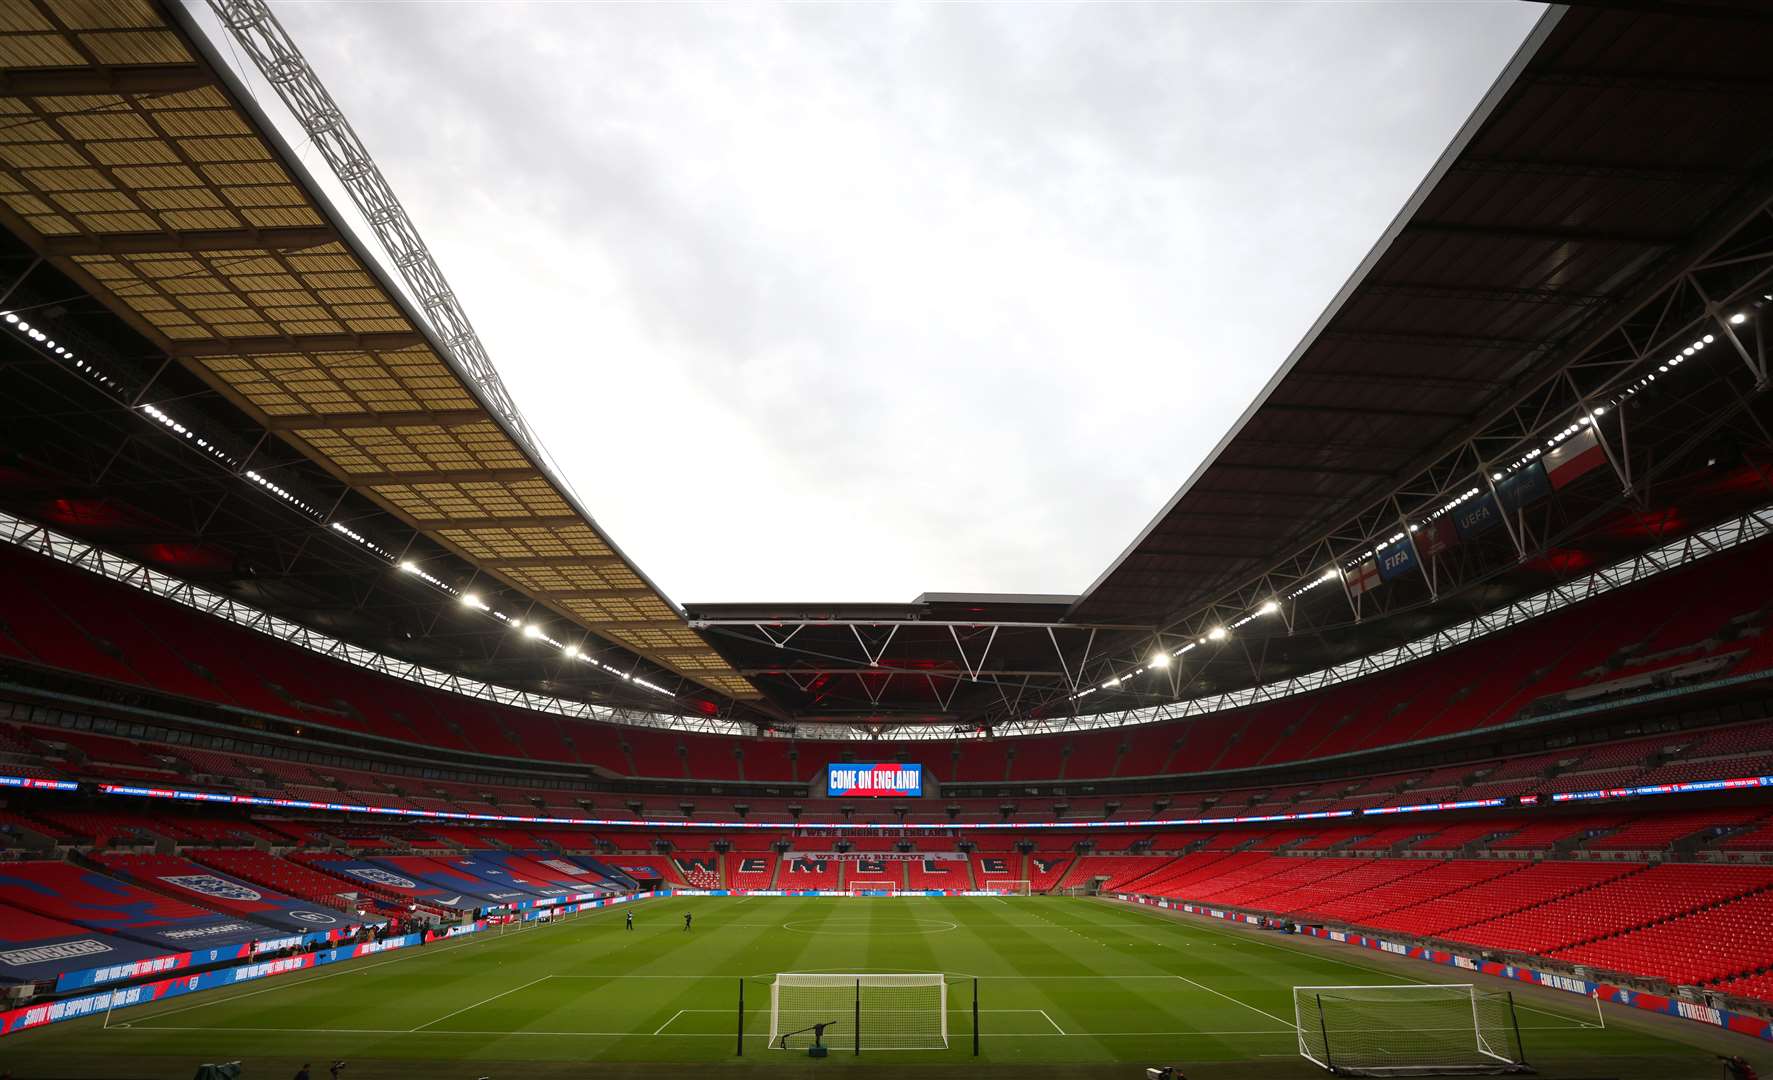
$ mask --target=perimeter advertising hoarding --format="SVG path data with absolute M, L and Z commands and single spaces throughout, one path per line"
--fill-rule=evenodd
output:
M 828 764 L 828 797 L 919 797 L 922 793 L 921 765 L 897 763 Z

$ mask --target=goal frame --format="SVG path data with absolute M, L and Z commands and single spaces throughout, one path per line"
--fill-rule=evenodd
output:
M 879 884 L 866 884 L 860 885 L 852 884 L 846 887 L 846 896 L 850 898 L 883 895 L 895 898 L 902 890 L 896 885 L 890 882 Z
M 985 885 L 986 891 L 993 891 L 1018 896 L 1032 896 L 1032 881 L 1028 879 L 987 879 Z
M 785 986 L 835 990 L 834 998 L 848 998 L 845 1002 L 834 1001 L 817 1015 L 845 1030 L 836 1043 L 826 1044 L 841 1049 L 846 1041 L 857 1056 L 864 1052 L 949 1050 L 947 977 L 941 973 L 777 973 L 770 985 L 770 1029 L 767 1048 L 785 1049 L 784 1038 L 807 1030 L 783 1024 L 782 992 Z M 878 1023 L 864 1012 L 870 989 L 881 990 L 893 988 L 924 988 L 936 991 L 932 1010 L 935 1022 L 927 1040 L 908 1036 L 900 1040 L 910 1045 L 898 1045 L 890 1033 L 885 1042 L 875 1041 Z M 803 1006 L 794 1007 L 809 1014 L 816 1010 Z M 793 1019 L 797 1024 L 804 1016 Z
M 1392 1076 L 1513 1073 L 1528 1071 L 1512 991 L 1493 991 L 1468 983 L 1411 983 L 1395 984 L 1292 987 L 1299 1055 L 1335 1075 Z M 1467 1063 L 1420 1063 L 1394 1065 L 1338 1060 L 1330 1041 L 1324 1009 L 1324 995 L 1340 992 L 1368 993 L 1390 991 L 1404 995 L 1424 991 L 1462 991 L 1470 1010 L 1472 1050 L 1486 1060 Z M 1486 1040 L 1484 1024 L 1479 1012 L 1479 995 L 1506 1001 L 1509 1028 L 1505 1035 L 1512 1036 L 1514 1057 L 1499 1054 Z M 1321 1042 L 1323 1057 L 1315 1054 L 1309 1040 L 1314 1034 Z

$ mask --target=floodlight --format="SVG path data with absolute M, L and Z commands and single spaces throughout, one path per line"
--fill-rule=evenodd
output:
M 1207 636 L 1209 640 L 1217 641 L 1222 640 L 1227 636 L 1227 630 L 1222 626 L 1216 626 L 1209 631 Z
M 1733 325 L 1741 325 L 1747 321 L 1747 314 L 1739 312 L 1731 316 L 1729 321 Z
M 1258 614 L 1267 615 L 1277 613 L 1280 609 L 1280 604 L 1276 599 L 1271 599 L 1262 604 L 1258 610 Z
M 1165 652 L 1160 650 L 1152 654 L 1148 662 L 1148 666 L 1155 669 L 1160 668 L 1168 668 L 1170 661 L 1170 656 Z
M 539 625 L 532 623 L 523 627 L 523 632 L 525 636 L 532 639 L 542 637 L 543 631 Z
M 480 600 L 477 595 L 471 592 L 465 592 L 460 596 L 460 601 L 463 605 L 473 607 L 478 607 L 482 606 Z

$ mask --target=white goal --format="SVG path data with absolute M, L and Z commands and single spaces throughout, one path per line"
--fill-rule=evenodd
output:
M 862 1051 L 947 1049 L 947 986 L 943 974 L 815 974 L 785 973 L 776 975 L 771 991 L 769 1047 L 786 1049 L 785 1038 L 807 1033 L 795 1046 L 810 1044 L 812 1027 L 826 1024 L 825 1045 L 839 1049 Z
M 847 895 L 851 897 L 878 895 L 894 896 L 899 890 L 892 882 L 874 882 L 851 883 L 847 889 Z
M 1524 1071 L 1525 1061 L 1511 993 L 1483 990 L 1470 984 L 1407 984 L 1374 986 L 1299 986 L 1293 988 L 1299 1053 L 1312 1062 L 1339 1075 L 1393 1076 L 1458 1073 L 1496 1073 Z
M 1031 895 L 1031 881 L 1025 879 L 1011 880 L 988 880 L 984 883 L 987 890 L 1005 893 L 1012 895 L 1027 896 Z

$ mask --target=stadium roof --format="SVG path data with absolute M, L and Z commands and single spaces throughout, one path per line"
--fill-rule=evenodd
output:
M 479 349 L 470 329 L 441 341 L 439 312 L 454 305 L 440 276 L 420 315 L 341 222 L 341 216 L 174 5 L 166 11 L 142 0 L 27 0 L 0 13 L 0 158 L 0 220 L 59 270 L 125 318 L 156 349 L 196 373 L 246 414 L 347 485 L 461 559 L 599 636 L 732 698 L 754 698 L 757 692 L 685 624 L 680 612 L 613 543 L 547 466 L 489 367 L 472 368 Z
M 1075 618 L 1161 623 L 1211 601 L 1412 480 L 1536 386 L 1557 377 L 1587 337 L 1617 318 L 1647 281 L 1672 271 L 1708 231 L 1765 202 L 1770 151 L 1765 120 L 1773 95 L 1765 63 L 1770 38 L 1766 9 L 1724 12 L 1721 5 L 1634 4 L 1548 13 L 1404 208 L 1267 386 L 1143 532 L 1092 584 L 1071 611 Z M 1686 8 L 1708 18 L 1671 17 Z
M 67 342 L 84 333 L 83 364 L 8 365 L 12 459 L 0 463 L 0 501 L 184 574 L 200 569 L 165 552 L 218 547 L 225 591 L 335 634 L 483 678 L 645 703 L 655 668 L 717 692 L 660 706 L 746 717 L 972 723 L 1121 706 L 1284 676 L 1413 637 L 1766 499 L 1768 431 L 1764 330 L 1726 321 L 1773 282 L 1773 142 L 1766 132 L 1773 22 L 1759 6 L 1652 4 L 1551 9 L 1424 183 L 1273 380 L 1151 525 L 1082 597 L 925 595 L 909 604 L 749 604 L 678 609 L 616 548 L 552 471 L 379 173 L 270 16 L 238 3 L 243 39 L 351 191 L 370 190 L 369 219 L 405 278 L 389 279 L 181 8 L 133 0 L 31 0 L 0 10 L 0 217 L 10 233 L 4 305 L 36 313 Z M 1334 583 L 1400 530 L 1506 476 L 1593 406 L 1606 407 L 1607 469 L 1557 489 L 1424 573 L 1363 595 Z M 1715 330 L 1721 344 L 1674 389 L 1627 398 L 1681 340 Z M 562 662 L 574 640 L 555 617 L 609 641 L 593 671 Z M 1224 627 L 1242 628 L 1142 681 L 1123 677 L 1157 650 L 1178 657 Z M 155 433 L 207 433 L 207 458 L 140 438 L 145 416 Z M 518 620 L 562 640 L 540 653 L 508 645 Z M 109 530 L 80 500 L 94 493 L 130 526 Z

